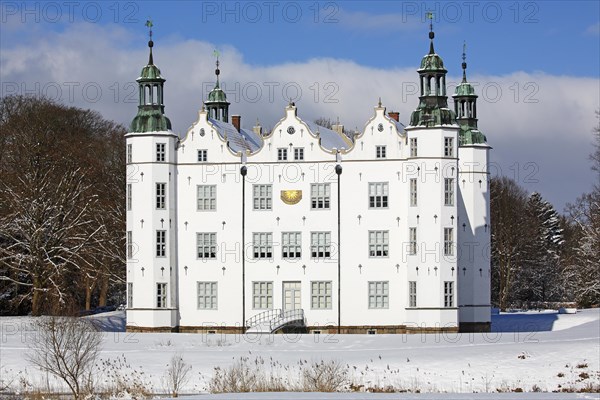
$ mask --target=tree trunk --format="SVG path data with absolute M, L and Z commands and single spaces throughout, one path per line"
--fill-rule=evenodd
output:
M 100 307 L 105 306 L 106 306 L 107 301 L 107 297 L 109 285 L 109 278 L 107 274 L 103 274 L 101 278 L 99 279 L 101 280 L 100 284 L 99 305 Z
M 31 308 L 33 317 L 34 316 L 39 316 L 40 314 L 40 281 L 38 277 L 36 276 L 33 280 L 33 285 L 32 304 Z
M 88 311 L 91 309 L 92 287 L 89 282 L 89 278 L 86 278 L 85 281 L 86 292 L 85 297 L 85 310 Z

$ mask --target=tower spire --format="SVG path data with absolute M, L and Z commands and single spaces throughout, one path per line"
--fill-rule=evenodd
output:
M 215 49 L 213 53 L 213 54 L 216 58 L 216 67 L 215 71 L 216 79 L 216 84 L 215 88 L 219 88 L 219 79 L 220 71 L 219 67 L 220 65 L 219 58 L 220 54 L 218 50 Z
M 429 54 L 435 54 L 433 40 L 435 36 L 433 29 L 433 13 L 429 11 L 426 14 L 426 18 L 430 20 L 430 30 L 429 34 L 430 42 L 430 47 Z
M 153 23 L 151 19 L 148 19 L 145 24 L 145 26 L 149 28 L 149 39 L 148 43 L 149 51 L 149 58 L 148 65 L 153 65 L 153 58 L 152 49 L 154 44 L 152 38 L 152 31 Z
M 466 40 L 463 44 L 463 49 L 462 58 L 463 62 L 462 63 L 463 77 L 462 82 L 465 83 L 467 82 L 466 73 L 467 64 L 466 61 Z

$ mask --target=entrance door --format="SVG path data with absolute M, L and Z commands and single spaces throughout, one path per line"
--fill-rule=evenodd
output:
M 301 309 L 301 282 L 283 282 L 283 308 L 285 311 L 292 310 Z

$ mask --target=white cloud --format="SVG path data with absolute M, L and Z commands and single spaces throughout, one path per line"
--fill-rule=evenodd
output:
M 530 190 L 538 190 L 560 208 L 590 187 L 593 178 L 587 160 L 592 139 L 591 130 L 596 123 L 594 111 L 600 108 L 599 79 L 548 75 L 542 72 L 534 73 L 516 72 L 505 76 L 482 76 L 469 74 L 469 79 L 477 85 L 480 127 L 493 147 L 492 157 L 506 175 L 514 176 Z M 361 129 L 371 115 L 379 97 L 388 108 L 399 112 L 405 124 L 419 101 L 416 95 L 418 59 L 414 60 L 415 68 L 379 69 L 359 65 L 352 61 L 328 58 L 312 59 L 303 62 L 257 67 L 244 62 L 243 54 L 233 47 L 221 48 L 221 79 L 231 103 L 230 114 L 241 114 L 243 126 L 252 126 L 258 117 L 264 127 L 272 127 L 282 116 L 287 100 L 284 87 L 291 96 L 300 88 L 302 97 L 296 100 L 301 118 L 313 120 L 319 117 L 337 118 L 348 127 Z M 135 81 L 149 54 L 143 38 L 134 38 L 141 43 L 133 43 L 133 37 L 125 30 L 106 30 L 99 26 L 75 26 L 64 32 L 51 34 L 31 45 L 4 48 L 0 56 L 0 78 L 3 94 L 32 92 L 44 93 L 68 104 L 98 110 L 107 118 L 128 124 L 136 113 L 137 95 Z M 195 40 L 173 39 L 155 43 L 153 58 L 167 80 L 165 91 L 166 112 L 181 135 L 195 120 L 207 91 L 214 83 L 214 44 Z M 452 74 L 447 82 L 459 82 L 460 68 L 448 66 Z

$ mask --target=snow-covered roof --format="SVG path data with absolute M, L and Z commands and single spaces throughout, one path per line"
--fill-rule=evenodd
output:
M 339 133 L 330 129 L 320 126 L 313 122 L 304 121 L 304 122 L 314 134 L 318 134 L 321 139 L 321 146 L 326 149 L 330 151 L 334 149 L 348 149 L 353 146 L 347 142 Z
M 261 140 L 259 136 L 250 130 L 241 129 L 239 133 L 237 130 L 232 124 L 209 118 L 208 121 L 217 129 L 217 133 L 221 136 L 221 138 L 228 141 L 230 149 L 235 153 L 247 150 L 254 152 L 261 147 Z

